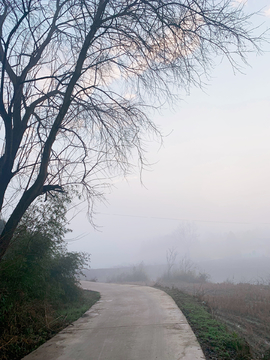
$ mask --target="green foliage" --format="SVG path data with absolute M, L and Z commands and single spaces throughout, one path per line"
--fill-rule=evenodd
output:
M 269 348 L 262 357 L 264 360 L 270 360 L 270 348 Z
M 244 339 L 241 338 L 238 334 L 230 332 L 227 329 L 221 322 L 213 318 L 206 305 L 200 302 L 194 297 L 174 288 L 170 289 L 168 288 L 162 288 L 162 290 L 166 291 L 174 300 L 186 317 L 202 348 L 207 359 L 211 359 L 228 360 L 232 359 L 237 360 L 249 360 L 252 358 L 249 346 Z
M 60 318 L 65 320 L 65 325 L 66 323 L 70 324 L 81 316 L 93 305 L 100 299 L 100 294 L 97 292 L 89 290 L 84 290 L 83 293 L 83 297 L 72 303 L 71 307 L 69 303 L 66 303 L 62 304 L 62 306 L 58 308 L 55 314 L 56 319 Z
M 51 199 L 45 203 L 39 201 L 32 205 L 24 216 L 15 233 L 11 244 L 0 265 L 0 359 L 10 358 L 14 359 L 21 358 L 22 353 L 26 353 L 44 341 L 62 326 L 62 315 L 56 314 L 59 308 L 64 309 L 64 304 L 68 307 L 73 303 L 81 303 L 83 296 L 83 292 L 77 285 L 77 276 L 89 260 L 89 256 L 82 253 L 68 252 L 65 246 L 64 235 L 68 232 L 66 216 L 67 207 L 71 199 L 65 194 Z

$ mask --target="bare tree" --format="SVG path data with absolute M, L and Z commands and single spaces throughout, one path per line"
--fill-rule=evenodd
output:
M 166 251 L 167 269 L 167 273 L 168 279 L 171 275 L 171 272 L 173 267 L 174 267 L 176 259 L 178 254 L 175 248 L 173 247 L 171 248 L 170 248 Z
M 178 247 L 179 245 L 182 251 L 183 259 L 189 259 L 191 254 L 190 253 L 192 248 L 196 247 L 198 243 L 199 234 L 198 233 L 198 229 L 196 225 L 197 224 L 192 221 L 181 221 L 178 227 L 174 233 L 174 235 L 176 242 Z
M 0 237 L 0 260 L 7 249 L 14 231 L 26 209 L 38 196 L 63 190 L 66 184 L 79 185 L 91 208 L 93 199 L 102 194 L 101 185 L 116 171 L 126 172 L 130 170 L 131 160 L 135 149 L 142 168 L 144 164 L 143 140 L 148 131 L 157 132 L 156 128 L 147 115 L 147 106 L 171 99 L 173 86 L 187 88 L 191 84 L 201 85 L 201 77 L 211 69 L 213 54 L 223 54 L 236 68 L 239 60 L 245 60 L 245 50 L 257 48 L 257 43 L 249 24 L 249 16 L 244 15 L 241 9 L 233 7 L 230 0 L 19 0 L 0 0 L 0 58 L 1 68 L 0 91 L 0 127 L 2 147 L 0 155 L 0 210 L 8 215 L 7 221 Z

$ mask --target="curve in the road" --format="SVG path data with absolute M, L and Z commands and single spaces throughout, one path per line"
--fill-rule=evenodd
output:
M 83 288 L 101 292 L 101 298 L 85 315 L 27 356 L 22 360 L 197 360 L 205 358 L 195 336 L 182 313 L 170 296 L 160 290 L 145 286 L 94 283 L 81 281 Z

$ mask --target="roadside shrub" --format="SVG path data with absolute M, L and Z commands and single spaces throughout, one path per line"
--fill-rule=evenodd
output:
M 11 245 L 0 264 L 0 359 L 17 359 L 22 350 L 26 352 L 46 340 L 59 327 L 54 319 L 58 309 L 65 304 L 79 301 L 82 296 L 82 291 L 77 285 L 77 276 L 81 271 L 83 266 L 88 262 L 89 258 L 86 254 L 67 251 L 64 240 L 64 235 L 68 232 L 66 216 L 67 207 L 70 201 L 68 195 L 61 195 L 49 200 L 45 204 L 39 201 L 28 210 L 17 229 Z

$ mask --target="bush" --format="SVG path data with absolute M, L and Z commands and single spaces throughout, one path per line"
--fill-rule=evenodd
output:
M 159 280 L 159 282 L 168 283 L 194 283 L 192 284 L 199 283 L 205 283 L 209 280 L 210 276 L 208 274 L 204 273 L 197 273 L 194 263 L 189 259 L 185 257 L 181 260 L 181 261 L 178 268 L 176 270 L 172 271 L 172 266 L 168 267 L 168 271 L 164 273 L 162 277 Z
M 6 352 L 8 347 L 9 358 L 18 358 L 22 348 L 26 351 L 46 340 L 47 335 L 43 336 L 44 332 L 48 334 L 54 332 L 57 326 L 54 320 L 54 315 L 63 304 L 79 301 L 82 296 L 82 291 L 77 285 L 77 276 L 89 259 L 86 254 L 66 251 L 64 236 L 68 231 L 66 217 L 67 207 L 70 201 L 66 194 L 50 199 L 46 204 L 38 202 L 30 208 L 23 218 L 16 231 L 11 245 L 0 264 L 0 275 L 1 279 L 0 286 L 0 352 Z M 6 357 L 0 354 L 1 359 Z
M 159 281 L 168 282 L 177 282 L 196 283 L 203 283 L 207 282 L 209 277 L 208 274 L 202 273 L 197 274 L 195 270 L 184 271 L 182 270 L 177 270 L 171 273 L 165 273 Z
M 144 282 L 148 281 L 148 277 L 146 273 L 145 267 L 143 262 L 142 261 L 139 265 L 135 266 L 133 266 L 132 271 L 124 272 L 118 275 L 112 277 L 107 280 L 107 282 L 121 283 L 138 282 Z

